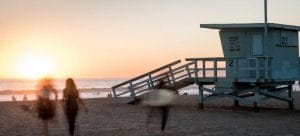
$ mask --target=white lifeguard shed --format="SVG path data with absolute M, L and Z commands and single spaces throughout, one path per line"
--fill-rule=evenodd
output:
M 299 69 L 300 71 L 299 62 L 299 46 L 298 31 L 300 31 L 300 26 L 295 26 L 271 23 L 268 24 L 268 30 L 267 39 L 265 39 L 264 34 L 264 23 L 246 23 L 244 24 L 201 24 L 200 27 L 205 28 L 215 29 L 219 29 L 222 47 L 225 58 L 229 58 L 227 63 L 226 76 L 229 80 L 232 79 L 238 82 L 248 81 L 259 82 L 283 82 L 294 81 L 299 79 Z M 239 70 L 235 69 L 239 68 Z
M 202 108 L 204 100 L 212 99 L 216 96 L 228 97 L 234 99 L 237 106 L 241 102 L 250 104 L 253 102 L 256 110 L 265 99 L 272 98 L 285 101 L 289 103 L 289 109 L 293 109 L 292 85 L 300 79 L 299 48 L 299 44 L 298 31 L 300 31 L 300 27 L 298 26 L 270 23 L 244 23 L 242 24 L 201 24 L 200 27 L 214 29 L 219 29 L 220 38 L 224 55 L 224 59 L 226 62 L 226 76 L 223 78 L 217 78 L 215 85 L 215 89 L 212 90 L 203 88 L 200 92 L 200 96 L 199 101 Z M 203 98 L 203 90 L 212 93 L 211 98 Z M 288 91 L 288 95 L 286 96 L 282 93 Z M 219 69 L 215 64 L 214 69 Z M 246 99 L 250 97 L 251 99 Z

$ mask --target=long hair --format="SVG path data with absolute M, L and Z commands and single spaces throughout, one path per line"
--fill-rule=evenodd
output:
M 78 95 L 79 91 L 78 91 L 73 79 L 72 78 L 68 78 L 66 81 L 66 86 L 64 90 L 63 91 L 63 95 L 64 99 L 68 99 L 70 97 L 74 97 L 72 96 L 78 97 L 79 93 Z
M 73 90 L 77 90 L 77 88 L 75 84 L 73 79 L 72 78 L 68 78 L 66 81 L 66 88 L 65 89 L 69 91 Z

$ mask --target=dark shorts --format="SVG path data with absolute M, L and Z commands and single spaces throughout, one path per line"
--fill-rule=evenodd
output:
M 37 107 L 38 113 L 38 117 L 44 120 L 50 119 L 54 117 L 55 113 L 55 106 L 54 102 L 48 99 L 39 98 L 38 100 Z

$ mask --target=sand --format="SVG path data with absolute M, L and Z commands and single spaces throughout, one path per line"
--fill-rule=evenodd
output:
M 129 98 L 110 99 L 108 98 L 86 99 L 84 100 L 89 110 L 87 114 L 82 110 L 80 110 L 78 116 L 76 124 L 76 136 L 141 136 L 145 135 L 152 136 L 210 136 L 231 135 L 236 136 L 245 135 L 254 136 L 252 135 L 293 136 L 300 135 L 300 92 L 294 94 L 295 102 L 295 110 L 287 110 L 287 103 L 275 100 L 270 100 L 263 104 L 263 107 L 259 113 L 255 113 L 251 107 L 233 107 L 233 100 L 225 99 L 205 103 L 205 108 L 201 110 L 197 108 L 197 96 L 182 96 L 178 97 L 170 109 L 170 113 L 165 132 L 160 132 L 160 118 L 159 113 L 155 114 L 150 123 L 148 129 L 146 129 L 146 120 L 149 111 L 148 107 L 141 105 L 130 105 L 126 104 Z M 43 134 L 42 121 L 38 119 L 36 113 L 26 112 L 21 109 L 22 102 L 0 102 L 0 136 L 39 136 Z M 50 121 L 49 126 L 50 136 L 67 136 L 67 126 L 65 117 L 60 102 L 57 107 L 56 115 L 54 119 Z M 28 104 L 33 103 L 28 101 Z

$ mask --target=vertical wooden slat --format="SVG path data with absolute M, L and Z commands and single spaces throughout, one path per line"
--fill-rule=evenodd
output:
M 206 63 L 205 65 L 206 61 L 204 60 L 202 60 L 202 69 L 203 67 L 202 71 L 203 69 L 202 74 L 203 78 L 207 77 L 206 76 Z
M 169 73 L 171 74 L 172 82 L 175 83 L 175 79 L 172 68 L 173 67 L 169 66 Z
M 150 80 L 149 81 L 148 79 L 147 84 L 149 91 L 152 87 L 150 83 Z
M 214 65 L 213 63 L 214 67 L 214 79 L 216 80 L 218 75 L 217 74 L 217 68 L 218 70 L 217 65 L 217 61 L 214 57 Z
M 190 79 L 191 77 L 191 75 L 188 65 L 186 65 L 186 70 L 189 77 Z
M 198 88 L 199 92 L 198 103 L 200 109 L 203 109 L 204 107 L 204 100 L 203 89 L 203 85 L 200 85 L 199 83 Z
M 194 81 L 197 85 L 198 81 L 198 67 L 197 62 L 198 61 L 194 60 L 194 66 L 195 64 L 194 68 L 195 76 Z
M 154 83 L 153 83 L 151 74 L 148 74 L 148 79 L 149 77 L 148 81 L 150 82 L 151 87 L 154 87 Z
M 169 77 L 169 73 L 167 73 L 166 76 L 168 84 L 171 84 L 171 81 Z

